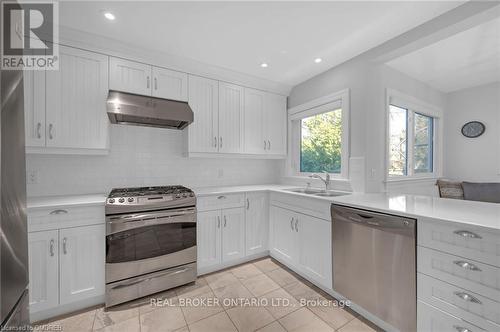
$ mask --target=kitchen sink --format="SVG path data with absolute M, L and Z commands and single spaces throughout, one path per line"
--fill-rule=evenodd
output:
M 337 192 L 322 192 L 314 194 L 316 196 L 330 197 L 339 196 L 347 195 L 347 193 Z
M 294 192 L 296 193 L 300 193 L 317 196 L 326 197 L 331 197 L 347 195 L 348 193 L 341 192 L 335 191 L 326 191 L 318 189 L 297 188 L 293 188 L 295 189 L 286 189 L 286 191 Z

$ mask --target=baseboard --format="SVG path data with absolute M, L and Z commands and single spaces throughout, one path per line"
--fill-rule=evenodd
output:
M 70 313 L 84 309 L 98 305 L 104 304 L 105 298 L 105 294 L 101 295 L 76 302 L 62 305 L 57 307 L 33 313 L 30 313 L 30 322 L 33 323 L 53 318 Z
M 260 253 L 249 255 L 237 260 L 203 268 L 198 268 L 198 276 L 218 271 L 234 266 L 251 261 L 257 259 L 267 257 L 269 257 L 269 250 L 268 252 L 267 250 Z

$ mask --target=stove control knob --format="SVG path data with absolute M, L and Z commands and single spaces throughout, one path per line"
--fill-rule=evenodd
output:
M 120 203 L 124 203 L 125 199 L 124 198 L 120 198 L 119 201 Z
M 178 194 L 176 194 L 175 198 L 179 198 L 182 197 Z
M 116 199 L 113 198 L 109 199 L 109 203 L 111 203 L 111 204 L 115 202 L 115 200 Z
M 191 192 L 189 195 L 190 197 L 194 197 L 194 193 Z
M 187 197 L 187 194 L 185 193 L 182 194 L 183 197 Z
M 128 200 L 128 202 L 132 202 L 135 200 L 131 197 L 129 197 Z

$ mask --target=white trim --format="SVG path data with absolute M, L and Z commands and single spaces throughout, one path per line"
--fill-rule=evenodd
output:
M 384 167 L 385 171 L 384 180 L 385 184 L 407 181 L 415 181 L 436 179 L 440 177 L 442 173 L 443 131 L 442 118 L 443 120 L 443 111 L 438 107 L 421 100 L 415 97 L 411 96 L 387 87 L 386 92 L 385 119 L 385 156 Z M 395 104 L 398 106 L 408 109 L 410 118 L 408 130 L 408 138 L 413 137 L 413 118 L 415 112 L 424 115 L 434 118 L 433 129 L 433 173 L 414 174 L 399 176 L 389 176 L 390 154 L 390 137 L 389 133 L 390 129 L 390 120 L 389 113 L 391 104 Z M 412 145 L 410 145 L 410 150 L 406 152 L 408 155 L 407 164 L 408 170 L 413 166 L 413 156 Z
M 332 180 L 347 180 L 349 176 L 350 140 L 350 93 L 349 89 L 344 89 L 339 91 L 310 101 L 292 108 L 288 109 L 288 149 L 285 176 L 302 178 L 306 178 L 312 173 L 301 173 L 297 171 L 298 163 L 297 159 L 298 155 L 294 143 L 300 141 L 299 132 L 294 126 L 293 122 L 302 118 L 335 109 L 342 108 L 342 135 L 341 164 L 341 174 L 331 173 Z

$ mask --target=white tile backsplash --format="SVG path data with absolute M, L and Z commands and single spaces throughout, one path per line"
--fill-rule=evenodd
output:
M 155 128 L 112 125 L 110 129 L 110 154 L 103 156 L 73 155 L 27 155 L 27 174 L 37 173 L 36 182 L 27 184 L 28 196 L 65 195 L 73 194 L 106 193 L 112 188 L 117 187 L 180 184 L 193 187 L 208 186 L 278 183 L 282 161 L 270 160 L 226 158 L 185 158 L 187 136 L 185 132 Z

